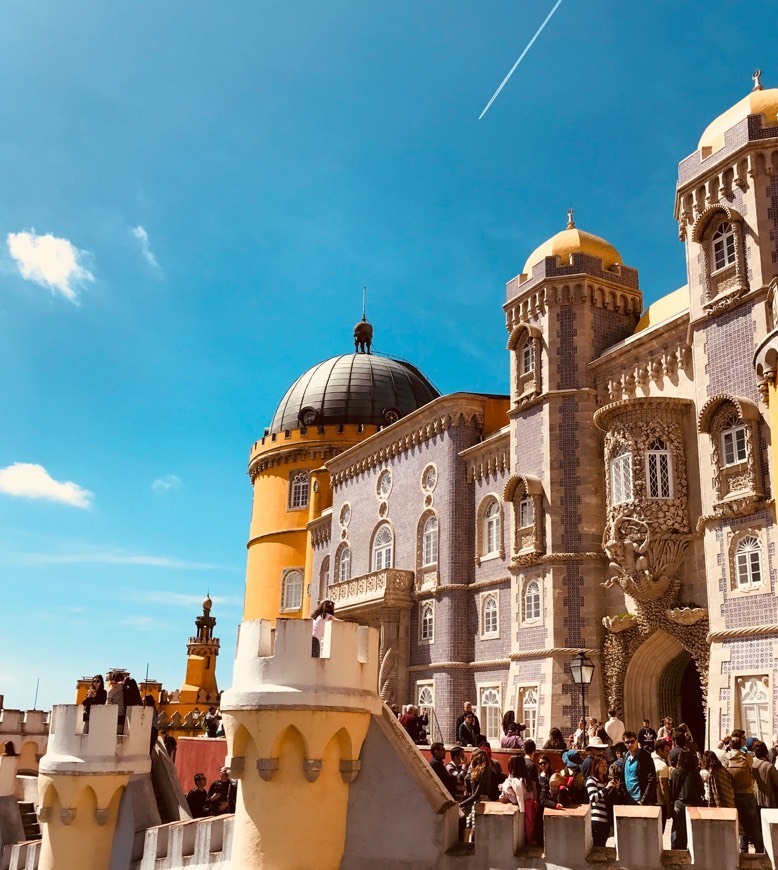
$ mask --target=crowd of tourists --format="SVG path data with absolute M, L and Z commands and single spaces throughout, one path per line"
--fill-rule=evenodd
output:
M 546 809 L 562 810 L 588 803 L 591 808 L 592 841 L 594 846 L 605 846 L 612 832 L 615 805 L 661 806 L 663 822 L 671 821 L 671 848 L 687 848 L 686 808 L 695 806 L 728 807 L 737 811 L 741 852 L 764 852 L 760 814 L 763 808 L 778 808 L 778 735 L 770 746 L 740 730 L 734 730 L 713 750 L 701 751 L 685 723 L 675 727 L 671 718 L 664 718 L 658 731 L 645 719 L 637 732 L 627 729 L 614 710 L 609 710 L 606 722 L 580 719 L 577 729 L 566 737 L 559 728 L 552 728 L 540 751 L 534 739 L 524 739 L 525 725 L 516 721 L 513 711 L 506 712 L 502 720 L 501 749 L 520 750 L 509 755 L 505 772 L 492 754 L 491 744 L 481 733 L 480 722 L 468 701 L 454 728 L 460 743 L 447 750 L 442 742 L 432 743 L 430 765 L 461 810 L 460 824 L 464 840 L 474 841 L 477 804 L 485 800 L 516 804 L 524 816 L 525 842 L 529 845 L 543 845 L 543 816 Z M 464 747 L 470 748 L 469 764 Z

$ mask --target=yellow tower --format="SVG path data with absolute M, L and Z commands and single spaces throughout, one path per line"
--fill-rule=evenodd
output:
M 332 504 L 331 489 L 324 462 L 438 397 L 438 392 L 417 368 L 407 362 L 370 353 L 371 328 L 369 339 L 364 328 L 371 326 L 364 320 L 355 326 L 355 353 L 334 357 L 312 367 L 296 380 L 283 397 L 264 436 L 251 447 L 249 473 L 254 493 L 248 549 L 244 620 L 306 617 L 318 601 L 318 578 L 312 578 L 312 553 L 307 526 Z
M 378 630 L 339 620 L 327 623 L 320 658 L 312 658 L 310 622 L 279 620 L 274 632 L 269 621 L 257 620 L 240 625 L 232 688 L 223 694 L 222 707 L 232 776 L 242 782 L 238 792 L 231 865 L 246 870 L 283 867 L 334 870 L 340 866 L 345 844 L 349 789 L 360 770 L 359 757 L 372 715 L 381 713 L 382 702 L 377 693 Z
M 56 705 L 52 711 L 47 751 L 40 763 L 38 783 L 39 819 L 43 828 L 39 870 L 104 870 L 109 867 L 120 802 L 131 778 L 148 776 L 151 766 L 149 751 L 151 728 L 150 709 L 142 707 L 127 708 L 126 734 L 117 735 L 118 707 L 114 705 L 96 706 L 91 710 L 89 734 L 83 734 L 82 709 L 75 705 Z M 149 784 L 148 793 L 154 797 Z
M 179 704 L 196 703 L 203 697 L 216 699 L 218 692 L 216 677 L 216 660 L 219 653 L 220 641 L 212 635 L 217 620 L 210 615 L 213 603 L 208 595 L 203 602 L 203 614 L 195 618 L 196 634 L 190 637 L 187 646 L 187 662 L 185 679 L 179 695 Z

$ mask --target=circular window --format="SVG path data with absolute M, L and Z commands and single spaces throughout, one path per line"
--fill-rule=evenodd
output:
M 437 471 L 435 465 L 429 465 L 424 470 L 421 483 L 423 491 L 430 493 L 434 491 L 437 481 Z
M 400 414 L 398 410 L 394 408 L 389 408 L 384 410 L 382 415 L 384 420 L 385 424 L 390 425 L 396 422 L 400 419 Z
M 318 413 L 314 408 L 306 407 L 301 410 L 299 414 L 299 419 L 303 426 L 309 427 L 314 425 L 318 418 Z
M 377 494 L 380 499 L 387 499 L 390 493 L 392 486 L 392 476 L 389 469 L 384 469 L 378 477 L 377 486 Z
M 342 506 L 339 517 L 341 526 L 346 527 L 348 526 L 351 518 L 351 509 L 350 504 L 346 503 Z

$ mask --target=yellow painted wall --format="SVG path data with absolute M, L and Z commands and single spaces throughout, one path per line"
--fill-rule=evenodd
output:
M 769 387 L 768 401 L 770 432 L 771 432 L 769 450 L 770 474 L 771 493 L 775 494 L 778 483 L 778 383 Z

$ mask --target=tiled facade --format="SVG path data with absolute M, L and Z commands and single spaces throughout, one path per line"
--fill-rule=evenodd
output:
M 553 724 L 569 729 L 582 713 L 579 690 L 570 679 L 569 659 L 584 649 L 597 666 L 586 704 L 598 716 L 613 704 L 633 727 L 645 716 L 685 718 L 706 745 L 737 724 L 770 738 L 778 712 L 778 624 L 775 508 L 770 496 L 769 423 L 753 366 L 754 352 L 774 325 L 768 310 L 778 271 L 778 131 L 754 117 L 735 123 L 718 151 L 694 154 L 680 163 L 675 212 L 690 267 L 682 299 L 638 326 L 643 304 L 636 270 L 625 265 L 609 267 L 585 250 L 541 259 L 506 285 L 508 394 L 503 429 L 485 428 L 487 397 L 463 393 L 442 397 L 327 462 L 333 489 L 332 511 L 315 523 L 330 530 L 314 537 L 314 576 L 328 565 L 327 583 L 334 583 L 338 548 L 347 540 L 352 549 L 351 578 L 374 573 L 373 539 L 380 524 L 389 523 L 393 533 L 392 568 L 414 575 L 409 596 L 402 606 L 347 607 L 342 616 L 393 625 L 381 650 L 393 678 L 385 684 L 387 701 L 428 703 L 434 710 L 433 736 L 450 741 L 463 700 L 477 704 L 482 726 L 495 720 L 494 703 L 531 721 L 541 742 Z M 713 233 L 724 224 L 732 228 L 735 260 L 714 269 Z M 438 555 L 435 565 L 422 565 L 422 524 L 433 513 L 438 519 Z M 487 507 L 494 501 L 500 510 L 497 540 L 488 540 Z M 379 476 L 388 469 L 393 479 L 387 498 L 378 495 Z M 437 474 L 434 489 L 425 491 L 421 478 L 431 465 Z M 526 528 L 520 522 L 522 498 L 532 505 Z M 347 528 L 338 523 L 345 504 L 352 514 Z

